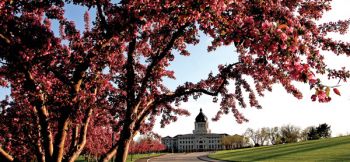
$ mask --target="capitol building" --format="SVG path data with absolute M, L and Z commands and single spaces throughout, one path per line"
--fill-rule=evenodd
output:
M 207 118 L 202 111 L 202 109 L 201 108 L 199 113 L 195 119 L 195 124 L 194 122 L 195 128 L 192 134 L 189 134 L 177 135 L 174 137 L 169 137 L 169 136 L 162 138 L 162 142 L 166 147 L 167 151 L 172 152 L 186 152 L 203 151 L 220 150 L 224 149 L 224 147 L 221 143 L 221 141 L 224 136 L 228 136 L 228 134 L 219 134 L 211 133 L 211 132 L 208 126 L 208 120 Z

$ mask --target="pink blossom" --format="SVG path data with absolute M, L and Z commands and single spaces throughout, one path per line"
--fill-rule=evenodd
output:
M 285 33 L 282 32 L 280 35 L 280 39 L 284 42 L 287 41 L 288 37 Z
M 270 37 L 267 33 L 265 36 L 264 34 L 263 41 L 265 43 L 270 42 Z
M 284 43 L 280 45 L 280 48 L 284 50 L 285 49 L 287 49 L 287 45 Z
M 268 21 L 266 19 L 262 24 L 262 30 L 266 31 L 267 30 L 273 25 Z

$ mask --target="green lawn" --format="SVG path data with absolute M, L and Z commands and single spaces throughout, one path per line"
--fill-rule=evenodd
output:
M 350 136 L 344 136 L 346 137 L 341 137 L 326 139 L 302 142 L 290 144 L 284 144 L 272 146 L 268 146 L 235 150 L 221 151 L 214 153 L 209 155 L 209 157 L 216 159 L 231 161 L 299 161 L 335 161 L 339 162 L 344 161 L 350 161 Z
M 162 155 L 158 153 L 152 153 L 150 154 L 137 154 L 131 155 L 130 153 L 127 159 L 127 162 L 133 162 L 137 160 L 138 159 L 148 157 L 152 157 Z M 76 160 L 74 161 L 76 162 L 87 162 L 83 156 L 81 156 Z M 94 159 L 92 159 L 88 162 L 96 162 L 96 160 Z
M 162 154 L 153 153 L 151 154 L 141 154 L 129 155 L 127 159 L 127 162 L 133 162 L 138 159 L 148 157 L 152 157 L 161 155 Z M 131 159 L 132 157 L 132 161 Z

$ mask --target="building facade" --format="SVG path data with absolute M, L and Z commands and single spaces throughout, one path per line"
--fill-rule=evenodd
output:
M 202 111 L 202 109 L 201 108 L 199 113 L 195 119 L 195 129 L 194 129 L 192 134 L 176 135 L 178 136 L 173 137 L 169 137 L 169 136 L 162 138 L 162 143 L 167 147 L 167 151 L 172 152 L 184 152 L 205 151 L 220 150 L 224 149 L 224 147 L 221 142 L 223 137 L 229 135 L 227 134 L 219 134 L 211 133 L 211 132 L 208 126 L 208 120 L 207 118 Z

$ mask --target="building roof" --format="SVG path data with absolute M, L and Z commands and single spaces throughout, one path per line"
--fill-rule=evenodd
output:
M 195 119 L 195 122 L 207 122 L 207 118 L 203 113 L 201 108 L 200 111 L 200 112 Z
M 200 135 L 196 134 L 180 134 L 173 137 L 169 137 L 169 136 L 161 138 L 164 139 L 177 139 L 181 137 L 189 137 L 187 136 L 196 137 L 201 137 L 216 136 L 229 136 L 229 134 L 223 133 L 212 133 L 208 134 L 198 134 Z

